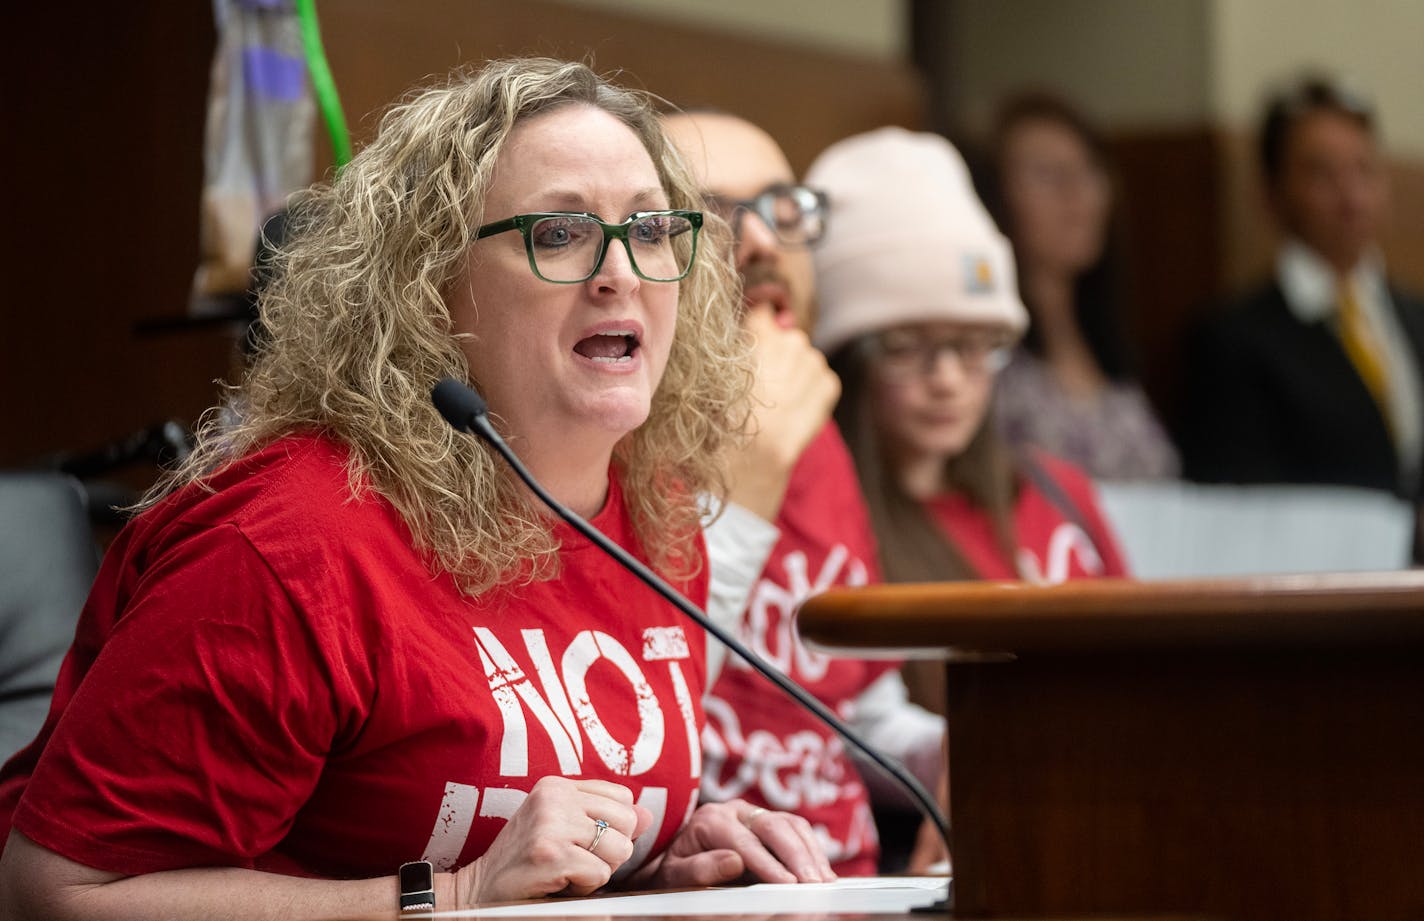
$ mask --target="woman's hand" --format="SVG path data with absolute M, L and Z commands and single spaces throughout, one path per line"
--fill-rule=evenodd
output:
M 833 881 L 836 877 L 808 821 L 798 815 L 765 810 L 738 799 L 727 802 L 701 805 L 661 856 L 633 877 L 633 885 L 644 888 L 674 888 L 722 884 L 741 878 L 745 873 L 763 882 L 784 883 Z
M 455 883 L 460 909 L 485 903 L 545 897 L 552 895 L 585 895 L 606 885 L 613 872 L 633 854 L 633 840 L 649 828 L 653 818 L 647 810 L 635 805 L 630 789 L 601 780 L 573 780 L 553 776 L 540 779 L 483 856 L 457 871 Z M 600 835 L 598 820 L 608 823 Z

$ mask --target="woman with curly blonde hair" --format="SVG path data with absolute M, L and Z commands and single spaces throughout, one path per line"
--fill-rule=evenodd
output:
M 413 96 L 384 117 L 378 137 L 330 184 L 303 197 L 261 308 L 266 333 L 224 425 L 208 422 L 192 457 L 159 488 L 110 551 L 83 616 L 44 730 L 0 775 L 0 820 L 12 829 L 0 863 L 0 916 L 145 917 L 160 914 L 257 918 L 368 912 L 397 905 L 459 909 L 494 900 L 589 892 L 613 880 L 660 887 L 719 883 L 747 873 L 776 881 L 829 879 L 825 857 L 805 828 L 787 815 L 746 828 L 734 803 L 696 807 L 705 640 L 670 607 L 540 509 L 486 446 L 451 430 L 428 401 L 431 384 L 449 374 L 479 386 L 503 435 L 553 494 L 705 603 L 699 496 L 719 494 L 719 462 L 744 421 L 749 371 L 725 224 L 701 217 L 699 195 L 644 97 L 606 83 L 581 64 L 510 59 Z

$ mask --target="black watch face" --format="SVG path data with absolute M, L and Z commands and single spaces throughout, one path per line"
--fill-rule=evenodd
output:
M 425 892 L 433 889 L 433 867 L 429 862 L 422 861 L 404 864 L 400 867 L 399 874 L 400 889 L 402 893 L 416 893 Z

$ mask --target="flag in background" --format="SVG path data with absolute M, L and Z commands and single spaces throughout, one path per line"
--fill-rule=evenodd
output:
M 205 174 L 200 217 L 200 262 L 195 277 L 189 314 L 202 315 L 220 308 L 217 297 L 247 290 L 258 230 L 264 218 L 285 205 L 288 195 L 312 182 L 314 154 L 313 137 L 315 107 L 304 61 L 301 28 L 293 0 L 213 0 L 218 40 L 211 73 L 205 140 Z

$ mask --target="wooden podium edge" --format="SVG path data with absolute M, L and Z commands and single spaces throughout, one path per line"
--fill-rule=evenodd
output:
M 1384 645 L 1424 643 L 1424 571 L 1390 572 L 1260 576 L 1245 578 L 1145 582 L 1127 579 L 1080 580 L 1050 587 L 1017 582 L 970 582 L 885 585 L 827 591 L 806 601 L 797 613 L 802 639 L 821 651 L 878 655 L 934 653 L 951 658 L 1053 651 L 1111 650 L 1138 647 Z

